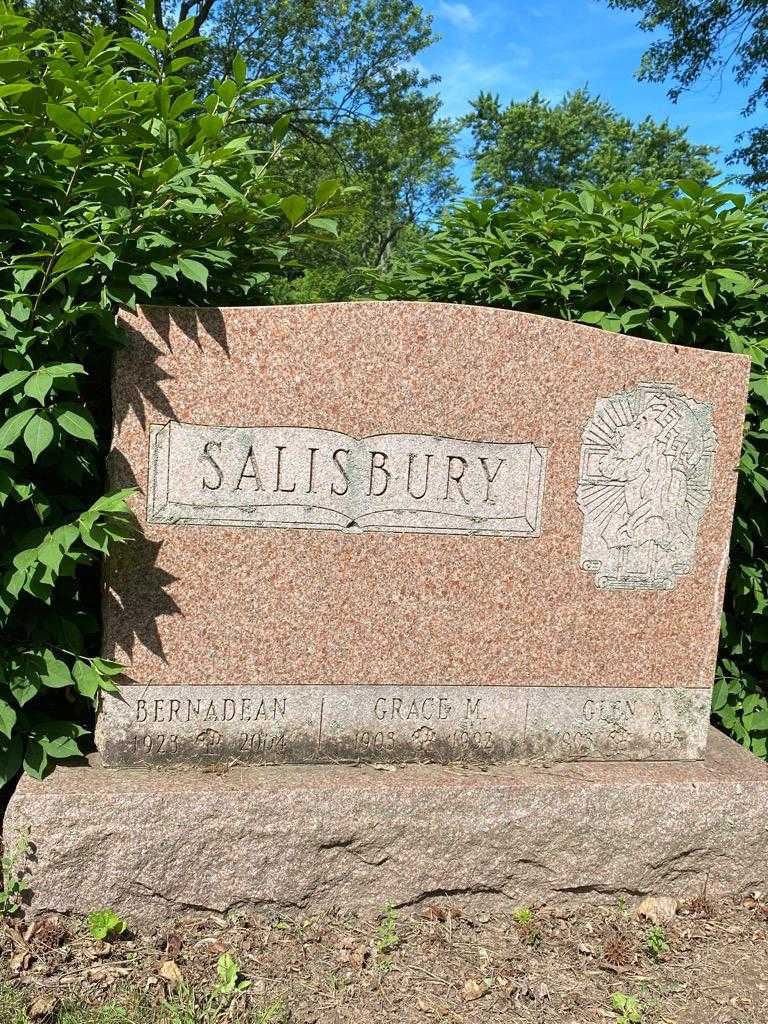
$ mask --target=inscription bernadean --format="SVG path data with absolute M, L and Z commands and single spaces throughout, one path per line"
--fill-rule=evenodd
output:
M 541 506 L 547 450 L 534 444 L 469 441 L 419 434 L 386 434 L 357 439 L 336 431 L 301 427 L 232 427 L 193 425 L 173 421 L 151 428 L 148 521 L 161 523 L 476 534 L 513 537 L 539 536 L 541 528 Z

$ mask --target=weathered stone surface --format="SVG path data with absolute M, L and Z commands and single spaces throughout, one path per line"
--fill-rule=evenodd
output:
M 371 761 L 397 763 L 413 761 L 466 761 L 506 762 L 534 757 L 554 762 L 585 759 L 648 760 L 688 760 L 703 756 L 707 736 L 710 689 L 585 687 L 369 686 L 140 686 L 125 686 L 117 697 L 106 698 L 96 737 L 105 765 L 268 764 Z
M 445 893 L 492 906 L 541 900 L 559 903 L 575 896 L 598 902 L 620 895 L 658 894 L 681 898 L 706 890 L 713 895 L 766 888 L 768 873 L 765 850 L 768 833 L 768 767 L 718 733 L 711 732 L 706 761 L 690 763 L 590 763 L 540 767 L 519 765 L 482 771 L 433 765 L 416 765 L 388 772 L 369 767 L 327 766 L 234 769 L 221 775 L 195 771 L 106 770 L 95 766 L 59 768 L 43 784 L 24 778 L 9 805 L 3 839 L 11 845 L 21 830 L 30 830 L 32 855 L 26 867 L 31 909 L 85 912 L 108 905 L 137 925 L 146 925 L 192 909 L 223 911 L 243 904 L 265 909 L 346 907 L 379 908 L 388 900 L 406 907 Z
M 146 535 L 109 559 L 104 611 L 105 655 L 127 663 L 127 683 L 203 698 L 211 687 L 230 699 L 236 686 L 288 696 L 307 712 L 280 741 L 280 730 L 150 729 L 109 701 L 98 733 L 110 764 L 170 763 L 175 755 L 199 761 L 199 749 L 261 761 L 263 743 L 282 761 L 420 759 L 426 742 L 431 759 L 455 760 L 465 745 L 490 760 L 529 756 L 538 735 L 552 758 L 701 757 L 707 722 L 705 695 L 712 685 L 749 366 L 748 357 L 665 345 L 513 311 L 438 304 L 396 302 L 193 310 L 150 308 L 120 314 L 128 342 L 115 361 L 112 484 L 140 488 L 132 503 Z M 482 730 L 468 720 L 436 730 L 427 722 L 379 730 L 366 708 L 383 695 L 424 687 L 458 705 L 470 690 L 497 689 Z M 641 689 L 650 693 L 632 727 L 580 711 L 591 698 L 620 709 Z M 322 726 L 316 720 L 325 693 L 340 712 Z M 652 717 L 655 690 L 664 711 Z M 690 690 L 688 706 L 673 696 Z

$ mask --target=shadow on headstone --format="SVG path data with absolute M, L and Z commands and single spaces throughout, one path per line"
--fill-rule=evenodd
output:
M 139 536 L 136 540 L 115 549 L 110 557 L 110 566 L 105 591 L 104 621 L 107 626 L 103 645 L 117 660 L 121 660 L 121 653 L 131 657 L 137 641 L 162 660 L 166 661 L 157 621 L 162 616 L 181 614 L 181 610 L 169 590 L 178 578 L 156 565 L 162 543 Z
M 158 360 L 164 353 L 150 342 L 145 334 L 138 333 L 129 323 L 123 323 L 128 345 L 117 354 L 117 359 L 127 361 L 120 369 L 121 388 L 113 388 L 114 425 L 116 429 L 120 427 L 129 411 L 133 411 L 142 427 L 146 426 L 145 407 L 149 406 L 169 419 L 175 419 L 174 411 L 163 388 L 163 382 L 174 378 L 158 366 Z M 198 349 L 202 348 L 201 331 L 205 332 L 229 358 L 226 324 L 220 308 L 184 309 L 176 307 L 148 307 L 143 311 L 148 322 L 162 340 L 168 353 L 172 352 L 171 335 L 172 323 L 182 332 L 185 340 L 191 341 Z

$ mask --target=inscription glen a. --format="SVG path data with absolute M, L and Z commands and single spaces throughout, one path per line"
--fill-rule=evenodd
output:
M 547 449 L 532 444 L 465 441 L 428 435 L 392 434 L 356 439 L 336 431 L 299 427 L 210 427 L 170 422 L 150 430 L 150 471 L 147 520 L 160 523 L 477 534 L 528 538 L 539 535 Z

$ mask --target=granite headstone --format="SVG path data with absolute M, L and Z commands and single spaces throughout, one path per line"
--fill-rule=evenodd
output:
M 339 761 L 689 760 L 704 754 L 750 361 L 746 357 L 661 344 L 516 312 L 440 304 L 363 302 L 289 307 L 184 310 L 149 307 L 120 315 L 127 339 L 114 370 L 115 433 L 109 469 L 113 485 L 137 487 L 132 503 L 145 535 L 109 560 L 104 603 L 105 655 L 127 664 L 121 696 L 108 699 L 99 720 L 98 741 L 106 766 Z

